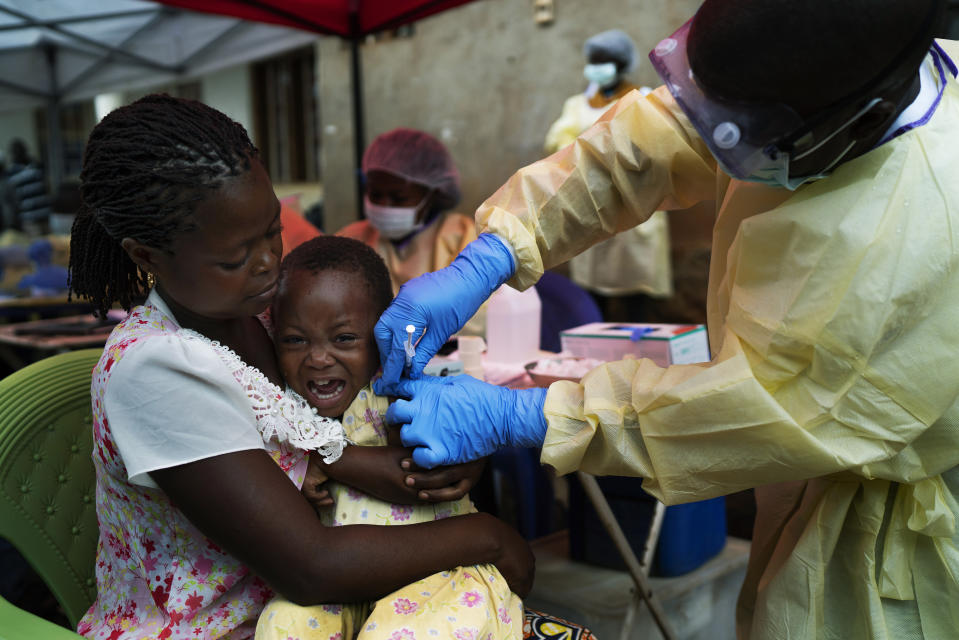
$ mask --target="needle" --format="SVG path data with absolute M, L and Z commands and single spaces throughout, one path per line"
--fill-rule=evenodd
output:
M 415 326 L 411 324 L 406 326 L 407 338 L 404 345 L 405 355 L 405 362 L 407 367 L 410 367 L 412 363 L 412 359 L 415 355 L 415 346 L 412 341 L 412 337 L 415 332 Z

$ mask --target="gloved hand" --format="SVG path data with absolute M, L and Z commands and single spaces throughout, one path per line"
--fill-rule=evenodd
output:
M 415 326 L 414 343 L 418 342 L 408 376 L 413 379 L 420 377 L 425 366 L 443 344 L 473 316 L 485 300 L 515 272 L 515 264 L 512 252 L 505 242 L 492 234 L 484 233 L 464 248 L 448 267 L 423 275 L 404 284 L 395 299 L 376 324 L 374 332 L 383 368 L 383 376 L 374 386 L 375 393 L 382 395 L 396 395 L 395 387 L 403 373 L 405 361 L 404 343 L 407 338 L 406 325 Z
M 396 386 L 398 394 L 410 400 L 396 400 L 387 411 L 386 418 L 388 422 L 402 426 L 400 435 L 405 446 L 414 447 L 413 458 L 416 464 L 424 468 L 461 463 L 487 456 L 499 448 L 511 446 L 524 447 L 542 446 L 548 426 L 543 411 L 547 389 L 540 388 L 517 390 L 495 386 L 466 375 L 450 377 L 424 377 L 417 380 L 403 379 Z

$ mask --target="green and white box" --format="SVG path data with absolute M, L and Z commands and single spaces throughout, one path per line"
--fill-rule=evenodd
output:
M 629 355 L 639 358 L 647 358 L 664 367 L 673 364 L 689 364 L 709 361 L 710 357 L 707 334 L 704 325 L 647 324 L 639 323 L 601 323 L 588 324 L 560 332 L 562 350 L 575 356 L 593 358 L 606 361 L 619 360 Z

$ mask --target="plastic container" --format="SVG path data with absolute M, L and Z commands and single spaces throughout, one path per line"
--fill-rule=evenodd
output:
M 667 507 L 654 556 L 651 576 L 672 577 L 693 571 L 722 550 L 726 542 L 725 498 L 721 497 L 709 500 Z M 625 571 L 626 565 L 605 529 L 577 479 L 570 475 L 569 518 L 570 556 L 572 560 Z M 619 524 L 638 559 L 642 558 L 643 547 L 648 536 L 656 500 L 640 488 L 642 479 L 611 476 L 596 478 Z
M 540 343 L 541 303 L 535 287 L 529 287 L 526 291 L 520 292 L 504 284 L 490 297 L 487 308 L 486 328 L 487 360 L 499 363 L 516 363 L 524 365 L 538 356 Z
M 458 353 L 464 369 L 464 373 L 480 380 L 485 380 L 482 361 L 482 354 L 486 347 L 483 338 L 476 336 L 460 336 L 458 339 Z

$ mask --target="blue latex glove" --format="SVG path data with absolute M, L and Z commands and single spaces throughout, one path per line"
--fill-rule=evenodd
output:
M 412 339 L 416 345 L 416 354 L 412 359 L 408 376 L 414 379 L 420 377 L 425 366 L 443 344 L 473 316 L 485 300 L 502 284 L 512 276 L 515 270 L 515 262 L 511 251 L 504 241 L 492 234 L 484 233 L 464 248 L 448 267 L 421 276 L 405 283 L 392 303 L 376 324 L 374 330 L 384 374 L 374 389 L 380 395 L 397 395 L 396 385 L 402 376 L 406 357 L 404 345 L 407 339 L 406 325 L 412 325 L 416 328 Z
M 518 390 L 495 386 L 466 375 L 450 377 L 423 377 L 417 380 L 403 379 L 396 386 L 398 394 L 410 400 L 396 400 L 389 408 L 386 415 L 387 422 L 401 426 L 401 436 L 404 446 L 415 447 L 412 460 L 423 468 L 462 463 L 484 457 L 503 447 L 537 447 L 543 444 L 548 425 L 543 412 L 547 389 L 539 388 Z

